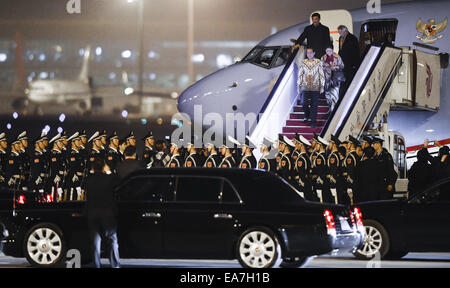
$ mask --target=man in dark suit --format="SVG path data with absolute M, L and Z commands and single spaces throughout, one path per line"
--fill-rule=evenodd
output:
M 108 243 L 108 252 L 111 268 L 120 268 L 119 250 L 118 245 L 116 215 L 117 217 L 117 209 L 114 197 L 114 190 L 118 183 L 117 177 L 112 174 L 109 175 L 105 173 L 106 166 L 103 158 L 96 158 L 92 164 L 93 173 L 86 179 L 86 186 L 87 199 L 86 208 L 89 230 L 93 246 L 92 254 L 95 267 L 100 269 L 101 234 L 102 232 Z
M 136 148 L 133 146 L 128 146 L 124 151 L 124 160 L 117 165 L 116 168 L 116 172 L 118 176 L 121 181 L 123 179 L 131 173 L 137 170 L 146 168 L 145 167 L 145 163 L 144 162 L 137 159 L 136 154 Z
M 361 59 L 360 58 L 360 52 L 358 39 L 354 35 L 349 32 L 347 26 L 341 25 L 337 28 L 340 36 L 339 41 L 339 55 L 342 59 L 344 63 L 344 75 L 346 79 L 342 86 L 341 84 L 340 96 L 342 97 L 345 93 L 350 85 L 359 67 Z
M 306 27 L 303 32 L 300 36 L 296 41 L 292 40 L 295 44 L 293 50 L 300 47 L 303 43 L 306 38 L 307 41 L 307 45 L 313 49 L 316 58 L 320 59 L 325 53 L 326 48 L 331 44 L 329 28 L 325 26 L 320 23 L 320 17 L 321 17 L 319 13 L 315 13 L 311 16 L 313 24 Z

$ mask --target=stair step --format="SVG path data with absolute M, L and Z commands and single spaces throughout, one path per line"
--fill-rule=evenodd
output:
M 318 105 L 321 106 L 321 105 L 326 106 L 328 106 L 328 104 L 326 100 L 324 99 L 319 99 L 318 101 Z M 298 99 L 297 104 L 298 106 L 302 106 L 300 99 L 299 101 Z
M 302 112 L 293 112 L 295 113 L 290 113 L 289 119 L 287 120 L 303 120 L 305 118 L 305 114 Z M 327 120 L 328 118 L 328 113 L 324 113 L 320 112 L 317 115 L 317 120 Z
M 314 136 L 314 134 L 312 133 L 302 133 L 301 135 L 307 139 L 307 140 L 311 140 Z M 281 133 L 282 136 L 286 136 L 288 138 L 292 140 L 296 135 L 295 133 Z
M 329 107 L 327 106 L 318 106 L 318 110 L 316 111 L 324 113 L 322 112 L 328 113 L 329 109 Z M 303 107 L 299 106 L 294 106 L 293 111 L 294 112 L 303 112 Z
M 290 126 L 283 127 L 282 132 L 283 133 L 298 133 L 303 135 L 303 133 L 319 133 L 322 131 L 323 127 L 317 126 L 316 128 L 306 127 L 299 127 L 291 126 Z
M 286 122 L 286 126 L 292 126 L 305 127 L 303 126 L 309 127 L 310 124 L 303 121 L 303 119 L 299 119 L 301 120 L 287 120 Z M 316 123 L 317 126 L 325 126 L 326 122 L 326 120 L 317 120 Z

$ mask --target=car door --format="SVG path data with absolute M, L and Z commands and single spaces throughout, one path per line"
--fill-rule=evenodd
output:
M 408 226 L 408 234 L 406 240 L 409 246 L 415 251 L 450 251 L 450 244 L 449 240 L 450 234 L 450 181 L 445 181 L 441 183 L 413 198 L 409 203 L 405 209 L 405 220 Z
M 164 212 L 163 208 L 164 198 L 173 185 L 172 177 L 168 176 L 137 176 L 122 184 L 118 192 L 119 223 L 118 227 L 119 231 L 118 235 L 120 244 L 121 252 L 129 257 L 144 258 L 153 258 L 162 256 L 162 235 L 164 216 Z
M 231 240 L 237 228 L 238 221 L 236 212 L 240 209 L 241 205 L 236 191 L 228 181 L 222 178 L 190 176 L 178 176 L 176 183 L 176 189 L 174 201 L 165 203 L 164 230 L 164 241 L 163 245 L 165 255 L 170 258 L 213 259 L 227 259 L 232 252 L 232 248 Z

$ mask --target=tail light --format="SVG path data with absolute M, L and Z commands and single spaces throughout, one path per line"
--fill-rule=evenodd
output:
M 358 227 L 361 228 L 364 226 L 363 221 L 363 219 L 361 211 L 358 207 L 355 207 L 353 211 L 353 213 L 356 218 L 356 222 Z
M 26 199 L 24 195 L 20 195 L 17 200 L 17 204 L 18 203 L 22 205 L 24 205 L 26 201 Z
M 324 215 L 327 227 L 327 233 L 330 235 L 336 235 L 336 231 L 334 218 L 332 212 L 329 210 L 325 210 L 324 213 Z
M 47 194 L 45 197 L 45 201 L 48 202 L 53 202 L 53 198 L 51 194 Z

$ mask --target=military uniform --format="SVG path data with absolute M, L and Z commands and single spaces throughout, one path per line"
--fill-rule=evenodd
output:
M 294 168 L 295 172 L 294 181 L 295 179 L 296 186 L 303 195 L 306 200 L 314 201 L 318 200 L 312 192 L 311 177 L 311 164 L 308 156 L 306 152 L 301 152 L 303 153 L 299 153 Z
M 121 156 L 117 149 L 116 149 L 112 147 L 108 147 L 105 157 L 105 161 L 106 163 L 110 168 L 113 173 L 115 173 L 116 167 L 119 162 L 120 162 Z
M 42 194 L 44 193 L 45 189 L 46 182 L 48 177 L 48 169 L 49 165 L 47 156 L 41 151 L 36 150 L 32 158 L 31 157 L 30 178 L 29 187 L 30 191 L 34 192 L 38 192 Z
M 53 201 L 62 201 L 64 196 L 64 190 L 66 167 L 66 160 L 64 156 L 61 151 L 55 149 L 51 151 L 51 156 L 49 165 L 50 171 L 50 175 L 48 181 L 48 186 L 50 189 Z
M 329 181 L 326 176 L 328 175 L 327 169 L 328 169 L 326 156 L 326 152 L 319 152 L 316 157 L 314 161 L 312 172 L 314 182 L 313 183 L 318 196 L 324 202 L 330 203 L 334 203 L 334 199 L 331 194 Z
M 221 168 L 231 168 L 236 167 L 236 163 L 233 156 L 227 156 L 223 158 L 219 166 Z
M 7 182 L 6 175 L 5 171 L 7 167 L 7 159 L 8 155 L 6 151 L 0 148 L 0 189 L 1 187 L 5 187 L 7 186 Z M 0 141 L 6 141 L 5 134 L 6 133 L 2 133 L 1 135 L 0 133 Z
M 257 163 L 256 158 L 252 155 L 244 155 L 241 160 L 238 166 L 238 168 L 245 169 L 252 169 L 256 168 Z
M 199 155 L 195 152 L 196 153 L 192 153 L 187 156 L 185 161 L 184 163 L 184 167 L 191 168 L 201 167 L 201 160 Z
M 345 181 L 346 188 L 347 194 L 353 195 L 353 201 L 348 195 L 348 200 L 352 201 L 356 204 L 358 201 L 359 193 L 357 190 L 358 185 L 357 182 L 357 170 L 359 169 L 361 160 L 355 151 L 351 151 L 346 157 L 342 163 L 343 169 L 342 175 Z M 345 204 L 351 204 L 350 202 Z
M 23 168 L 22 163 L 22 158 L 19 153 L 11 151 L 7 158 L 6 159 L 5 176 L 5 180 L 6 180 L 9 188 L 14 189 L 20 189 L 22 182 L 23 178 L 22 173 Z
M 216 153 L 212 153 L 212 155 L 211 153 L 205 161 L 204 166 L 204 167 L 209 168 L 217 168 L 218 166 L 221 162 L 220 156 Z
M 395 192 L 395 184 L 397 180 L 398 175 L 394 169 L 394 164 L 392 156 L 387 150 L 383 148 L 383 149 L 380 153 L 375 155 L 374 159 L 377 161 L 378 171 L 377 173 L 380 173 L 380 177 L 382 181 L 380 188 L 381 194 L 381 199 L 392 199 Z M 388 191 L 388 185 L 392 185 L 393 189 L 390 191 Z
M 341 166 L 340 162 L 340 158 L 337 152 L 335 151 L 334 151 L 329 154 L 327 162 L 327 177 L 329 181 L 330 185 L 330 190 L 332 198 L 332 202 L 336 203 L 342 203 L 342 195 L 338 195 L 338 188 L 342 184 L 338 182 L 342 179 L 340 179 Z
M 180 155 L 178 154 L 176 154 L 171 156 L 170 160 L 167 165 L 168 168 L 178 168 L 183 167 L 183 162 Z
M 149 146 L 145 146 L 143 153 L 142 158 L 147 168 L 151 168 L 154 160 L 154 156 L 156 155 L 156 152 L 153 147 Z
M 264 154 L 260 159 L 258 162 L 258 166 L 257 164 L 258 169 L 261 169 L 270 172 L 276 173 L 277 169 L 277 164 L 276 159 L 272 158 L 271 157 L 270 159 L 268 154 Z

